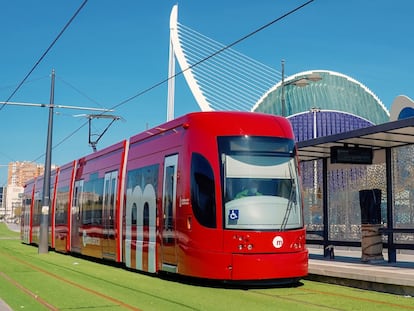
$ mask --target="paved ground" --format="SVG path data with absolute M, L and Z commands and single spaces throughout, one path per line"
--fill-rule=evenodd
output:
M 20 224 L 10 223 L 6 223 L 9 229 L 13 231 L 19 232 L 20 230 Z
M 397 263 L 388 263 L 387 258 L 386 250 L 383 250 L 384 260 L 374 260 L 371 262 L 361 262 L 361 249 L 335 249 L 335 258 L 331 259 L 323 256 L 323 249 L 309 246 L 309 279 L 350 286 L 360 288 L 410 296 L 414 296 L 414 253 L 397 254 Z
M 0 299 L 0 310 L 3 311 L 13 311 L 5 302 Z

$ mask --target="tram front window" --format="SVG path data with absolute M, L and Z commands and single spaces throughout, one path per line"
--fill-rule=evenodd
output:
M 223 175 L 224 211 L 225 229 L 256 230 L 287 230 L 301 228 L 303 224 L 302 219 L 302 212 L 296 161 L 293 152 L 274 152 L 270 150 L 250 151 L 222 153 Z

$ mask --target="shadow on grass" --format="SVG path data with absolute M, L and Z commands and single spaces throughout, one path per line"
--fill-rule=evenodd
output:
M 242 290 L 257 289 L 282 288 L 293 288 L 303 286 L 303 283 L 300 282 L 301 278 L 272 279 L 258 280 L 242 280 L 240 281 L 224 280 L 207 279 L 187 276 L 177 274 L 163 271 L 156 273 L 151 273 L 137 270 L 126 267 L 123 263 L 119 263 L 109 260 L 101 259 L 73 253 L 71 256 L 86 259 L 93 262 L 107 265 L 123 269 L 132 272 L 167 281 L 185 284 L 194 286 L 205 287 Z
M 282 288 L 293 288 L 303 286 L 303 282 L 300 282 L 300 278 L 290 279 L 282 279 L 260 280 L 249 280 L 235 281 L 221 280 L 205 279 L 186 276 L 179 275 L 171 273 L 164 272 L 160 272 L 158 276 L 162 279 L 168 281 L 203 287 L 209 287 L 216 288 L 244 290 L 255 289 Z

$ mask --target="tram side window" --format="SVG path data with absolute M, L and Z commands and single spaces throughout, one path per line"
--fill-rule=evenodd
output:
M 28 215 L 30 210 L 30 208 L 32 201 L 31 197 L 27 194 L 25 194 L 24 204 L 23 207 L 21 216 L 22 218 L 22 224 L 24 224 L 26 215 Z
M 172 230 L 173 228 L 173 208 L 174 186 L 174 174 L 175 170 L 174 166 L 167 166 L 166 169 L 165 191 L 164 194 L 164 208 L 165 206 L 164 215 L 164 228 L 167 230 Z
M 37 195 L 35 194 L 34 210 L 33 225 L 33 226 L 37 226 L 40 225 L 41 219 L 41 212 L 42 200 L 39 198 L 35 198 L 39 196 L 37 193 Z
M 24 200 L 24 204 L 25 210 L 31 209 L 30 208 L 32 200 L 30 197 L 26 197 Z
M 150 221 L 148 220 L 150 220 L 149 213 L 149 206 L 148 202 L 145 202 L 144 206 L 143 215 L 143 225 L 145 226 L 149 226 Z
M 191 164 L 191 201 L 194 215 L 200 224 L 207 227 L 212 228 L 216 228 L 216 215 L 215 192 L 215 186 L 213 170 L 206 158 L 197 153 L 193 153 Z
M 87 225 L 102 225 L 102 215 L 103 193 L 104 178 L 99 178 L 97 173 L 95 173 L 90 175 L 89 181 L 85 182 L 83 190 L 83 196 L 82 224 Z
M 69 193 L 69 186 L 66 186 L 58 188 L 57 192 L 56 203 L 56 207 L 55 224 L 58 225 L 62 225 L 67 224 L 68 199 Z
M 131 225 L 136 225 L 137 223 L 137 207 L 136 203 L 133 203 L 131 211 Z

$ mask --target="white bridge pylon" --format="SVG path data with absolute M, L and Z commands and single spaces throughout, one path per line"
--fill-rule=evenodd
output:
M 202 111 L 210 111 L 212 110 L 198 85 L 193 73 L 190 65 L 187 61 L 179 40 L 178 29 L 178 5 L 174 5 L 170 15 L 170 49 L 169 56 L 170 54 L 169 67 L 169 77 L 175 76 L 175 58 L 176 58 L 187 82 Z M 169 79 L 168 98 L 167 120 L 170 120 L 174 118 L 174 89 L 175 79 L 173 78 Z
M 170 17 L 170 40 L 168 84 L 167 115 L 167 121 L 174 119 L 175 74 L 175 65 L 177 61 L 192 93 L 202 111 L 225 110 L 250 111 L 262 96 L 281 79 L 281 73 L 274 69 L 240 53 L 191 29 L 178 22 L 178 5 L 173 5 Z

